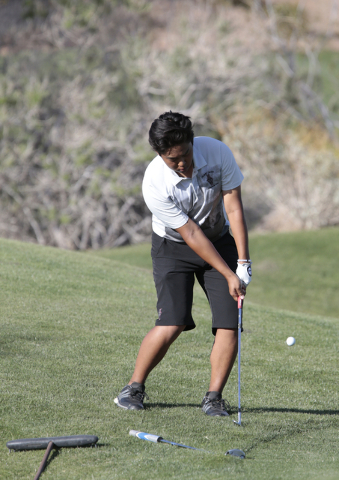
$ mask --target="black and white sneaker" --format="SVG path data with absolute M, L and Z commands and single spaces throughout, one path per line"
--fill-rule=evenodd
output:
M 143 402 L 145 397 L 148 398 L 147 394 L 145 392 L 145 385 L 135 382 L 134 381 L 131 385 L 127 385 L 123 388 L 118 396 L 113 401 L 120 407 L 124 409 L 135 410 L 143 410 L 144 408 Z
M 207 392 L 203 400 L 201 405 L 203 412 L 210 416 L 229 416 L 228 410 L 230 410 L 230 406 L 227 401 L 224 400 L 219 392 Z

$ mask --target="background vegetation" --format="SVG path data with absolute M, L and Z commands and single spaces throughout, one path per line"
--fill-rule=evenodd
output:
M 314 229 L 339 223 L 338 110 L 338 53 L 335 46 L 336 23 L 329 2 L 323 2 L 325 23 L 322 29 L 315 30 L 312 13 L 303 2 L 196 0 L 192 1 L 94 0 L 27 0 L 1 3 L 0 14 L 0 235 L 73 249 L 98 248 L 102 246 L 116 246 L 148 240 L 150 232 L 150 215 L 142 200 L 140 186 L 144 169 L 153 156 L 147 142 L 147 133 L 151 121 L 166 109 L 179 110 L 193 117 L 196 135 L 211 135 L 224 141 L 232 148 L 245 175 L 244 192 L 246 211 L 250 227 L 264 230 Z

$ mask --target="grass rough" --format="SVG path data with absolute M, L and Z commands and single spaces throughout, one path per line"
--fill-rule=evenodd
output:
M 338 451 L 338 393 L 336 382 L 338 323 L 336 319 L 285 311 L 245 302 L 242 344 L 242 389 L 243 427 L 236 427 L 237 381 L 236 368 L 232 373 L 225 394 L 232 406 L 232 418 L 210 418 L 202 414 L 199 405 L 208 385 L 210 369 L 208 358 L 213 342 L 210 326 L 210 313 L 204 295 L 197 290 L 193 312 L 198 328 L 180 336 L 156 370 L 151 374 L 147 382 L 148 401 L 145 412 L 125 412 L 114 405 L 114 397 L 129 378 L 141 340 L 156 318 L 154 286 L 150 270 L 107 258 L 0 239 L 1 362 L 0 377 L 0 428 L 2 443 L 0 450 L 0 479 L 31 479 L 42 460 L 43 451 L 9 453 L 5 443 L 16 438 L 81 434 L 95 434 L 99 436 L 98 448 L 62 449 L 52 454 L 42 478 L 85 480 L 114 479 L 201 479 L 205 478 L 270 479 L 335 479 L 339 468 Z M 161 435 L 166 439 L 209 450 L 211 454 L 145 442 L 127 435 L 131 428 Z M 241 448 L 247 454 L 244 461 L 223 455 L 229 448 Z M 288 348 L 284 341 L 290 334 L 296 338 L 296 345 Z

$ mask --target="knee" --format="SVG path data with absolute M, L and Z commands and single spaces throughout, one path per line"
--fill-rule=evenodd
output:
M 173 339 L 174 340 L 178 337 L 185 328 L 185 325 L 181 325 L 179 326 L 169 326 L 168 329 L 169 327 L 168 333 L 169 337 Z
M 162 326 L 160 325 L 153 328 L 157 329 L 156 330 L 158 335 L 161 337 L 166 339 L 166 342 L 171 343 L 178 337 L 185 328 L 185 325 L 175 326 L 177 325 L 169 326 Z
M 216 332 L 215 339 L 216 342 L 221 341 L 221 342 L 232 343 L 237 343 L 238 335 L 238 330 L 236 329 L 222 329 L 218 328 Z

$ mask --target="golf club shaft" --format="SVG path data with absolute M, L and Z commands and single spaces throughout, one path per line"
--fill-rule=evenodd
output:
M 38 480 L 45 467 L 46 464 L 51 451 L 53 449 L 54 445 L 52 441 L 49 443 L 43 458 L 38 470 L 34 478 L 34 480 Z
M 241 425 L 241 340 L 242 320 L 242 311 L 243 301 L 239 296 L 238 298 L 238 424 Z
M 161 438 L 159 441 L 159 442 L 163 443 L 167 443 L 176 446 L 189 449 L 203 451 L 209 453 L 210 453 L 205 450 L 199 449 L 195 447 L 193 447 L 178 443 L 166 440 Z

